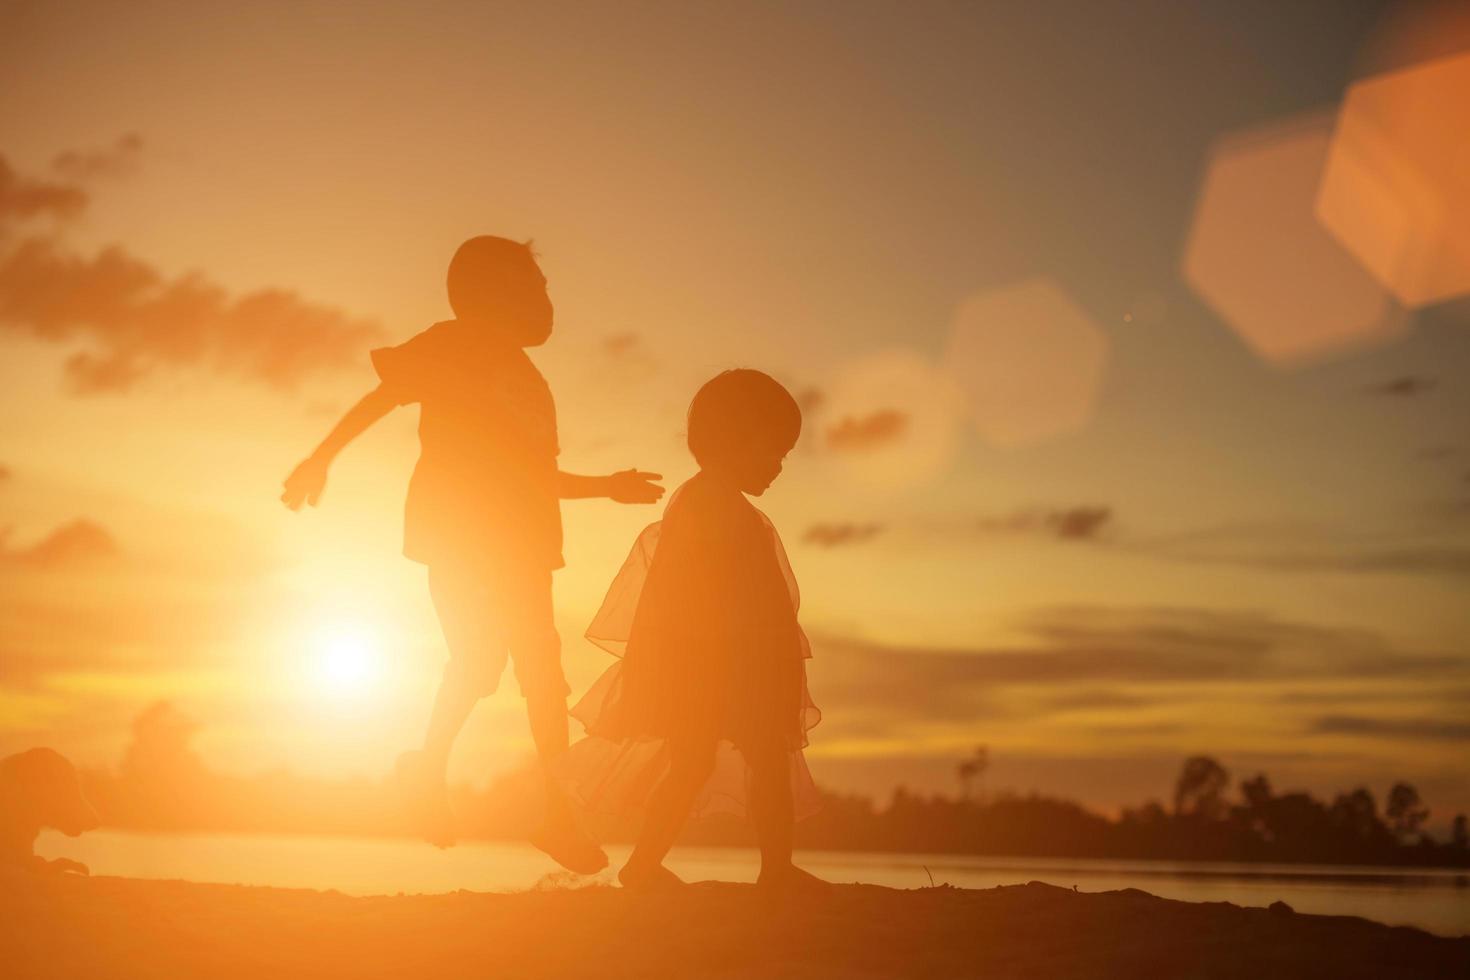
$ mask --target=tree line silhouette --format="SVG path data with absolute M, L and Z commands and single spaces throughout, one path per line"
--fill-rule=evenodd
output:
M 958 764 L 959 795 L 917 794 L 899 786 L 882 807 L 868 796 L 825 792 L 822 810 L 797 826 L 797 846 L 817 849 L 1051 857 L 1470 867 L 1470 835 L 1465 814 L 1454 816 L 1448 840 L 1436 840 L 1423 830 L 1430 812 L 1413 785 L 1398 781 L 1388 791 L 1382 810 L 1370 789 L 1360 787 L 1323 801 L 1303 791 L 1277 792 L 1263 773 L 1232 784 L 1229 772 L 1211 756 L 1194 756 L 1184 760 L 1168 806 L 1153 800 L 1109 818 L 1072 801 L 1034 794 L 975 792 L 990 757 L 984 746 Z M 150 831 L 264 832 L 376 836 L 409 833 L 388 781 L 313 779 L 279 771 L 248 777 L 220 774 L 207 767 L 190 745 L 197 726 L 166 702 L 146 709 L 134 723 L 133 738 L 116 770 L 83 772 L 83 786 L 107 827 Z M 463 785 L 454 789 L 453 802 L 465 838 L 523 839 L 539 822 L 542 777 L 533 766 L 502 775 L 480 791 Z M 683 839 L 687 844 L 748 844 L 751 832 L 744 821 L 714 816 L 690 826 Z M 638 824 L 632 819 L 599 825 L 603 840 L 632 840 Z

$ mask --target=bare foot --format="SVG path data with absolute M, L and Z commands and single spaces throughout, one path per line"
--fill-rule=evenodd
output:
M 618 876 L 620 882 L 627 890 L 645 893 L 673 891 L 685 887 L 685 882 L 661 864 L 649 866 L 636 865 L 629 863 L 619 871 Z
M 609 862 L 606 854 L 594 838 L 573 819 L 551 820 L 531 838 L 531 843 L 565 868 L 578 874 L 588 875 L 595 874 L 607 867 Z
M 832 889 L 832 884 L 794 865 L 785 865 L 778 868 L 762 868 L 757 880 L 757 887 L 775 893 L 816 893 Z
M 396 763 L 394 774 L 400 801 L 415 831 L 425 840 L 439 848 L 448 848 L 456 843 L 454 815 L 449 803 L 448 790 L 442 772 L 434 771 L 423 752 L 415 750 L 401 754 Z

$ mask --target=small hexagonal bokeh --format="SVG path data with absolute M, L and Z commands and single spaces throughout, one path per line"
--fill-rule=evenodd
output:
M 1107 336 L 1054 281 L 1040 277 L 981 293 L 961 304 L 953 323 L 945 363 L 966 396 L 972 421 L 987 443 L 1009 449 L 1079 429 L 1089 420 L 1100 388 L 1107 352 Z
M 1340 111 L 1321 181 L 1316 207 L 1319 219 L 1345 248 L 1404 305 L 1413 308 L 1470 293 L 1470 108 L 1470 54 L 1436 60 L 1358 82 L 1350 88 Z
M 1226 138 L 1214 150 L 1203 181 L 1183 261 L 1183 275 L 1190 287 L 1258 356 L 1277 365 L 1290 365 L 1386 340 L 1403 330 L 1404 316 L 1383 287 L 1319 224 L 1314 212 L 1318 184 L 1329 146 L 1331 119 L 1316 115 Z

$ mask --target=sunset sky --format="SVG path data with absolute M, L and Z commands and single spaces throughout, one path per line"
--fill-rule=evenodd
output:
M 1470 804 L 1470 159 L 1470 122 L 1425 108 L 1395 130 L 1395 106 L 1464 106 L 1470 87 L 1470 32 L 1433 5 L 1105 3 L 475 4 L 19 4 L 0 8 L 0 753 L 48 743 L 87 765 L 113 765 L 141 708 L 165 697 L 200 722 L 198 749 L 218 769 L 379 776 L 419 737 L 443 653 L 421 569 L 398 552 L 418 409 L 401 408 L 341 456 L 319 510 L 290 514 L 277 500 L 281 479 L 374 379 L 366 353 L 449 317 L 443 273 L 455 246 L 475 233 L 534 239 L 556 306 L 556 334 L 533 355 L 557 395 L 564 469 L 595 474 L 633 466 L 687 479 L 682 413 L 699 382 L 732 365 L 769 370 L 809 406 L 803 439 L 761 505 L 782 532 L 801 586 L 814 696 L 826 713 L 808 756 L 819 781 L 844 790 L 955 789 L 954 763 L 984 742 L 994 761 L 985 786 L 1063 794 L 1106 808 L 1165 794 L 1184 755 L 1213 753 L 1239 777 L 1264 769 L 1278 786 L 1323 791 L 1414 781 L 1441 822 Z M 581 633 L 634 537 L 658 510 L 573 500 L 556 594 L 568 673 L 580 691 L 606 664 Z M 453 761 L 456 777 L 480 782 L 530 755 L 521 702 L 511 682 L 473 718 Z

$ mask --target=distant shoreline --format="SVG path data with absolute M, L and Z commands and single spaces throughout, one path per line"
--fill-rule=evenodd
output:
M 799 824 L 797 847 L 804 850 L 854 854 L 877 853 L 917 857 L 1014 860 L 1019 861 L 1093 861 L 1132 864 L 1183 864 L 1239 868 L 1245 874 L 1249 869 L 1278 867 L 1296 869 L 1324 868 L 1435 873 L 1470 876 L 1470 860 L 1462 864 L 1315 860 L 1272 857 L 1208 857 L 1116 854 L 1104 853 L 980 850 L 926 850 L 892 846 L 831 843 L 817 843 L 801 840 Z M 414 833 L 379 830 L 343 831 L 330 828 L 254 827 L 161 827 L 105 825 L 100 830 L 155 836 L 190 835 L 236 835 L 256 837 L 351 838 L 366 840 L 420 840 Z M 738 850 L 755 846 L 743 827 L 731 832 L 704 834 L 697 828 L 680 842 L 695 847 Z M 519 843 L 527 839 L 528 833 L 481 834 L 462 833 L 461 843 Z M 608 844 L 631 844 L 632 835 L 612 834 L 599 838 Z

